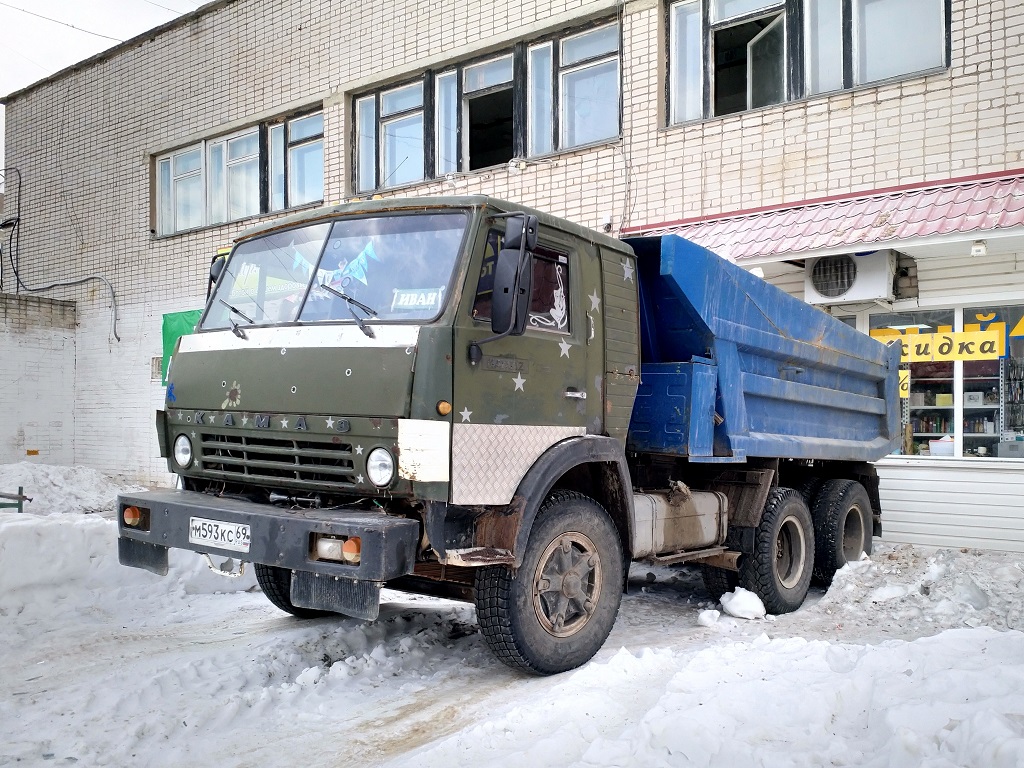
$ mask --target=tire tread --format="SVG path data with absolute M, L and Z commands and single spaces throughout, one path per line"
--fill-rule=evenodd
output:
M 764 507 L 761 521 L 755 532 L 754 554 L 745 555 L 741 561 L 740 584 L 760 598 L 769 614 L 777 615 L 791 612 L 797 609 L 802 602 L 810 583 L 812 566 L 808 565 L 803 581 L 802 589 L 798 586 L 797 593 L 802 592 L 798 605 L 794 605 L 780 594 L 776 586 L 773 557 L 775 536 L 775 521 L 787 503 L 795 496 L 806 507 L 802 494 L 791 488 L 777 487 L 770 492 Z M 806 522 L 810 524 L 805 532 L 810 538 L 804 557 L 809 561 L 813 561 L 814 545 L 813 526 L 808 509 Z
M 864 514 L 870 514 L 870 503 L 866 490 L 853 479 L 830 481 L 824 484 L 817 495 L 812 511 L 815 533 L 815 552 L 813 577 L 816 583 L 826 587 L 830 586 L 837 570 L 845 564 L 845 558 L 840 562 L 842 547 L 842 532 L 839 525 L 840 519 L 849 506 L 849 495 L 858 493 L 862 496 L 861 507 L 867 501 L 867 507 Z M 861 517 L 864 534 L 862 549 L 869 554 L 871 549 L 871 520 Z
M 513 597 L 515 584 L 515 576 L 511 568 L 504 566 L 489 566 L 478 569 L 475 580 L 477 617 L 481 632 L 489 648 L 498 659 L 511 668 L 535 675 L 547 675 L 563 671 L 572 667 L 560 666 L 552 668 L 531 658 L 525 641 L 518 637 L 514 621 Z M 551 508 L 575 501 L 585 502 L 594 506 L 607 518 L 607 513 L 597 501 L 583 494 L 574 491 L 560 490 L 549 495 L 542 506 L 534 523 L 535 527 Z M 622 559 L 621 546 L 609 555 Z M 608 522 L 614 531 L 614 525 L 608 517 Z M 619 606 L 616 601 L 615 612 Z

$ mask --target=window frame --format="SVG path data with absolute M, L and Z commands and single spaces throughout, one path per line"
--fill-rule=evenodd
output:
M 257 184 L 259 188 L 259 172 L 262 152 L 259 126 L 252 126 L 230 134 L 226 134 L 204 142 L 204 205 L 205 209 L 204 224 L 217 225 L 258 215 L 261 201 L 257 200 L 257 210 L 232 219 L 229 174 L 230 167 L 246 164 L 255 159 L 257 170 Z M 229 146 L 232 142 L 252 137 L 256 137 L 256 152 L 231 160 L 229 150 Z M 219 166 L 221 190 L 214 190 L 215 179 L 213 153 L 218 144 L 223 148 Z M 223 211 L 221 219 L 216 217 L 220 214 L 215 214 L 215 204 Z M 257 189 L 257 198 L 261 197 Z
M 321 147 L 321 158 L 323 162 L 325 131 L 322 121 L 320 132 L 297 139 L 292 138 L 293 123 L 319 115 L 323 121 L 323 110 L 314 111 L 295 114 L 267 124 L 266 134 L 268 166 L 268 179 L 266 185 L 270 199 L 267 206 L 268 211 L 276 212 L 323 202 L 323 195 L 317 200 L 311 200 L 295 204 L 291 203 L 293 176 L 291 172 L 293 151 L 319 142 Z M 282 166 L 282 190 L 283 206 L 275 207 L 273 201 L 274 190 L 273 186 L 275 182 L 272 175 L 274 163 L 279 160 Z M 282 128 L 282 158 L 275 158 L 272 142 L 272 133 L 278 128 Z
M 350 171 L 348 181 L 352 195 L 364 195 L 434 181 L 456 174 L 480 172 L 484 167 L 470 169 L 469 142 L 468 98 L 512 88 L 513 112 L 512 159 L 542 157 L 622 139 L 622 25 L 617 17 L 606 17 L 565 32 L 558 32 L 516 43 L 501 49 L 420 72 L 413 76 L 352 94 L 350 103 L 352 128 L 349 140 Z M 563 72 L 580 70 L 615 60 L 617 75 L 617 132 L 607 138 L 569 146 L 562 140 L 563 104 L 560 91 Z M 383 173 L 381 95 L 415 83 L 423 83 L 423 175 L 419 180 L 387 185 Z M 533 60 L 532 52 L 546 48 L 550 51 L 550 120 L 544 120 L 551 131 L 550 146 L 541 152 L 533 153 L 530 135 L 536 101 L 529 67 Z M 564 68 L 560 63 L 561 43 L 606 27 L 615 29 L 616 45 L 614 50 L 582 59 Z M 453 168 L 440 157 L 440 152 L 446 145 L 440 136 L 447 117 L 441 113 L 440 84 L 449 76 L 455 76 L 455 147 L 457 155 Z M 507 58 L 512 58 L 512 80 L 468 92 L 465 86 L 465 72 L 476 66 Z M 370 139 L 361 133 L 361 119 L 374 126 L 372 172 L 365 167 Z M 373 120 L 363 113 L 371 103 L 373 111 Z
M 929 445 L 928 441 L 946 434 L 953 438 L 953 452 L 939 460 L 985 458 L 1019 462 L 1020 459 L 977 453 L 978 445 L 1000 442 L 1010 420 L 1009 405 L 1024 408 L 1017 399 L 1011 400 L 999 382 L 1007 376 L 1006 371 L 1010 360 L 1019 361 L 1024 359 L 1013 355 L 1013 350 L 1024 351 L 1024 336 L 1010 334 L 1024 321 L 1017 318 L 1024 314 L 1024 302 L 1016 303 L 1005 301 L 988 302 L 978 299 L 960 303 L 942 303 L 931 306 L 884 310 L 869 310 L 858 314 L 858 326 L 861 331 L 884 342 L 896 338 L 913 343 L 914 332 L 956 335 L 981 329 L 990 330 L 1004 323 L 1006 347 L 1002 359 L 981 361 L 960 359 L 931 362 L 901 362 L 900 369 L 910 371 L 910 395 L 923 394 L 925 399 L 915 404 L 911 397 L 900 400 L 901 430 L 916 422 L 922 427 L 912 431 L 915 444 Z M 999 399 L 977 405 L 967 402 L 966 393 L 983 391 L 993 387 L 997 387 Z M 903 445 L 889 456 L 917 460 L 933 459 L 939 454 L 903 453 Z M 987 415 L 993 418 L 993 432 L 968 429 L 968 421 L 976 425 Z M 997 364 L 998 373 L 980 374 L 967 370 L 980 363 Z M 927 392 L 940 392 L 950 396 L 948 404 L 929 400 Z M 882 318 L 900 317 L 900 324 L 881 325 Z M 921 375 L 921 369 L 932 366 L 932 372 Z M 1008 312 L 1002 317 L 996 317 L 993 310 Z M 949 372 L 938 373 L 943 365 Z M 886 328 L 898 334 L 885 333 Z M 932 424 L 923 424 L 931 418 Z
M 915 78 L 949 70 L 952 59 L 951 24 L 953 0 L 939 0 L 942 17 L 940 23 L 945 37 L 940 66 L 895 75 L 884 79 L 859 82 L 855 70 L 855 46 L 858 33 L 854 18 L 854 0 L 841 0 L 842 88 L 813 92 L 811 86 L 810 63 L 805 56 L 810 38 L 806 3 L 814 0 L 776 0 L 754 10 L 722 20 L 713 21 L 713 0 L 666 0 L 663 12 L 663 27 L 665 31 L 666 73 L 664 80 L 665 114 L 666 128 L 763 109 L 772 108 L 801 99 L 813 98 Z M 720 114 L 714 112 L 714 96 L 714 38 L 717 33 L 728 28 L 778 14 L 782 14 L 785 38 L 786 74 L 785 100 L 781 103 Z M 673 58 L 675 37 L 678 33 L 675 10 L 685 5 L 696 5 L 700 16 L 700 94 L 701 114 L 696 117 L 675 117 L 686 110 L 677 107 L 677 90 L 686 80 Z
M 292 150 L 320 142 L 322 164 L 324 160 L 324 131 L 289 142 L 289 127 L 296 121 L 324 113 L 324 109 L 318 106 L 206 138 L 172 150 L 153 155 L 152 166 L 154 177 L 151 232 L 158 237 L 167 237 L 297 208 L 323 203 L 323 190 L 320 198 L 293 205 L 289 199 L 289 160 Z M 255 158 L 257 163 L 258 205 L 256 211 L 232 218 L 229 203 L 228 168 L 251 161 L 255 155 L 233 160 L 228 160 L 228 146 L 232 140 L 256 136 L 258 149 Z M 194 226 L 178 227 L 176 183 L 197 173 L 201 181 L 201 220 Z M 274 174 L 278 158 L 273 157 L 272 133 L 280 127 L 284 139 L 282 164 L 283 194 L 283 207 L 277 207 L 274 201 Z M 200 166 L 198 171 L 173 176 L 174 158 L 194 151 L 200 152 Z M 217 145 L 222 147 L 219 163 L 221 190 L 210 187 L 215 181 L 213 154 Z M 165 199 L 165 181 L 170 183 L 169 198 Z M 215 205 L 223 208 L 223 218 Z
M 426 77 L 419 77 L 379 91 L 376 95 L 376 135 L 375 142 L 377 163 L 376 182 L 378 189 L 389 189 L 421 182 L 427 177 L 427 169 L 424 162 L 419 179 L 388 184 L 388 179 L 400 170 L 400 162 L 386 178 L 384 163 L 387 151 L 385 126 L 418 116 L 421 130 L 421 143 L 424 147 L 423 156 L 424 161 L 427 155 L 426 146 L 428 120 L 433 121 L 432 98 L 428 97 L 428 92 L 433 90 Z M 384 99 L 388 95 L 410 88 L 416 85 L 420 86 L 420 100 L 418 105 L 398 109 L 384 114 Z
M 156 225 L 158 234 L 169 235 L 184 231 L 189 231 L 202 227 L 202 223 L 195 227 L 177 227 L 178 211 L 177 182 L 184 179 L 198 177 L 200 184 L 201 197 L 200 208 L 204 222 L 206 215 L 206 176 L 205 149 L 204 142 L 186 146 L 160 156 L 156 158 Z M 175 158 L 188 154 L 198 151 L 200 159 L 199 169 L 175 175 L 174 170 Z M 165 200 L 160 197 L 164 179 L 162 167 L 166 167 L 166 178 L 169 185 L 169 198 Z M 166 218 L 170 219 L 171 228 L 165 231 L 160 225 Z

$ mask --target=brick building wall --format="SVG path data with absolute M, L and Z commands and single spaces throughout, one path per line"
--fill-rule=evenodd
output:
M 350 97 L 355 92 L 597 18 L 622 19 L 622 139 L 510 168 L 502 166 L 408 187 L 401 194 L 490 194 L 528 204 L 592 227 L 651 223 L 922 181 L 1021 167 L 1024 144 L 1024 1 L 953 0 L 951 67 L 937 74 L 665 128 L 665 5 L 657 0 L 530 2 L 424 2 L 334 3 L 327 0 L 223 0 L 11 97 L 7 102 L 6 160 L 22 172 L 21 278 L 30 285 L 96 274 L 109 279 L 118 294 L 120 342 L 112 334 L 110 298 L 97 283 L 51 291 L 48 296 L 77 302 L 79 316 L 75 461 L 113 472 L 161 473 L 163 462 L 143 460 L 155 452 L 151 412 L 161 401 L 162 389 L 150 379 L 150 359 L 160 354 L 160 315 L 202 305 L 209 257 L 258 218 L 166 237 L 152 234 L 153 155 L 305 106 L 324 105 L 325 202 L 337 202 L 350 196 Z M 9 266 L 3 266 L 4 291 L 14 288 Z M 4 214 L 10 216 L 15 197 L 8 188 Z

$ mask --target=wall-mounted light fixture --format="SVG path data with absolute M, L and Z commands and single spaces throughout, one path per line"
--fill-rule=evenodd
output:
M 972 244 L 970 253 L 971 257 L 982 257 L 987 256 L 987 242 L 984 240 L 977 240 Z

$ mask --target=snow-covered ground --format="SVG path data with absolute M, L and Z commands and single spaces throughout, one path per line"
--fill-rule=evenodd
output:
M 694 570 L 634 566 L 615 630 L 597 658 L 578 670 L 550 678 L 524 678 L 492 659 L 476 629 L 474 609 L 465 604 L 388 592 L 378 620 L 371 624 L 341 617 L 300 622 L 278 611 L 260 594 L 250 573 L 233 582 L 211 573 L 195 554 L 172 552 L 171 573 L 163 578 L 117 564 L 115 523 L 110 519 L 117 486 L 93 471 L 22 463 L 0 466 L 0 492 L 23 486 L 34 499 L 24 514 L 0 510 L 0 766 L 364 765 L 697 766 L 933 766 L 1024 767 L 1024 574 L 1019 555 L 885 546 L 876 541 L 876 555 L 841 572 L 829 593 L 813 592 L 802 610 L 790 615 L 750 620 L 730 617 L 708 598 Z M 737 614 L 751 611 L 750 597 L 739 593 L 732 607 Z

